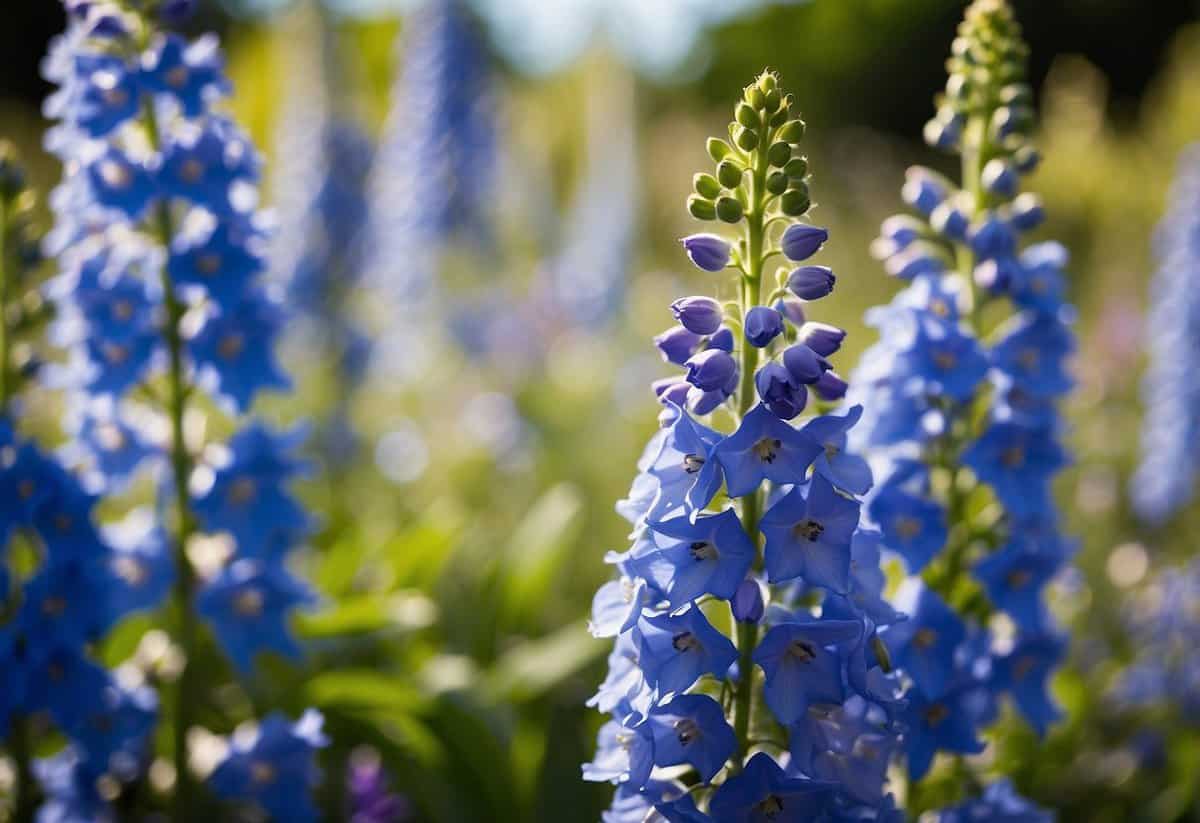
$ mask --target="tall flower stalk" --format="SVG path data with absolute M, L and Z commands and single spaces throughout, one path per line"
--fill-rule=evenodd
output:
M 684 297 L 670 306 L 679 323 L 654 340 L 666 361 L 686 368 L 686 375 L 656 381 L 662 424 L 643 454 L 631 493 L 617 508 L 634 526 L 631 550 L 606 557 L 618 574 L 595 595 L 591 628 L 595 636 L 616 638 L 608 676 L 590 703 L 610 715 L 584 777 L 619 785 L 606 820 L 681 819 L 897 819 L 898 813 L 886 789 L 888 760 L 897 743 L 897 684 L 875 630 L 900 618 L 883 600 L 876 535 L 859 527 L 859 496 L 872 486 L 867 463 L 844 451 L 846 433 L 863 413 L 859 407 L 792 425 L 814 393 L 819 402 L 839 400 L 847 388 L 828 362 L 845 337 L 843 330 L 804 318 L 809 303 L 830 294 L 836 278 L 828 268 L 806 263 L 827 240 L 827 231 L 800 221 L 810 208 L 807 160 L 796 151 L 806 129 L 772 72 L 745 88 L 727 141 L 713 138 L 707 144 L 716 172 L 697 174 L 688 207 L 694 218 L 738 227 L 736 239 L 701 233 L 682 240 L 694 265 L 715 275 L 733 274 L 716 289 L 727 301 L 707 296 Z M 727 435 L 698 421 L 709 416 L 733 424 Z M 803 265 L 768 268 L 787 259 Z
M 308 589 L 285 570 L 285 557 L 309 531 L 308 517 L 286 488 L 304 466 L 292 456 L 298 436 L 273 434 L 260 422 L 245 423 L 226 445 L 202 442 L 209 403 L 235 414 L 247 411 L 258 391 L 289 386 L 271 353 L 283 310 L 262 285 L 264 233 L 254 207 L 259 163 L 252 145 L 219 108 L 228 87 L 214 37 L 189 42 L 162 30 L 159 17 L 176 14 L 180 4 L 68 3 L 70 25 L 47 59 L 46 75 L 60 87 L 47 104 L 47 114 L 58 120 L 46 143 L 64 162 L 65 177 L 53 197 L 57 223 L 49 248 L 58 254 L 60 274 L 51 290 L 58 303 L 57 338 L 72 354 L 62 379 L 76 394 L 73 405 L 86 410 L 76 451 L 89 454 L 100 476 L 153 464 L 158 480 L 160 529 L 169 536 L 173 582 L 167 625 L 181 655 L 167 711 L 172 721 L 173 820 L 191 819 L 202 801 L 189 755 L 189 739 L 201 713 L 211 710 L 212 672 L 199 666 L 209 642 L 202 619 L 241 676 L 250 680 L 258 651 L 299 652 L 285 625 L 289 611 L 314 600 Z M 303 821 L 315 816 L 307 791 L 315 778 L 311 754 L 321 743 L 319 717 L 306 716 L 294 727 L 274 715 L 264 720 L 258 741 L 280 757 L 246 757 L 242 739 L 212 774 L 210 787 L 218 797 L 254 804 L 276 817 Z
M 1200 382 L 1195 366 L 1200 360 L 1200 291 L 1195 287 L 1200 280 L 1200 145 L 1193 145 L 1181 157 L 1178 176 L 1172 188 L 1168 210 L 1159 227 L 1154 248 L 1160 265 L 1153 279 L 1147 325 L 1150 362 L 1144 381 L 1147 406 L 1141 438 L 1143 456 L 1129 487 L 1134 506 L 1140 518 L 1159 525 L 1192 500 L 1200 457 Z
M 1074 348 L 1071 308 L 1063 300 L 1066 251 L 1054 242 L 1018 249 L 1018 235 L 1039 225 L 1043 210 L 1035 195 L 1018 193 L 1021 178 L 1035 168 L 1038 155 L 1027 139 L 1033 120 L 1031 91 L 1023 76 L 1027 48 L 1005 0 L 974 0 L 952 46 L 946 90 L 924 135 L 930 144 L 960 156 L 962 174 L 957 184 L 925 168 L 910 169 L 902 195 L 916 213 L 887 219 L 875 248 L 891 275 L 911 283 L 890 304 L 867 314 L 882 336 L 854 374 L 849 397 L 867 410 L 850 443 L 871 459 L 878 481 L 867 502 L 868 515 L 881 531 L 883 548 L 900 557 L 909 575 L 893 603 L 910 617 L 881 633 L 894 663 L 905 673 L 908 686 L 904 749 L 911 786 L 910 812 L 922 807 L 920 785 L 940 751 L 952 756 L 959 791 L 970 772 L 962 757 L 985 749 L 977 731 L 994 722 L 1000 697 L 1009 696 L 1040 734 L 1059 716 L 1046 688 L 1066 645 L 1045 605 L 1044 590 L 1070 558 L 1074 545 L 1062 535 L 1050 483 L 1066 461 L 1057 402 L 1073 385 L 1064 363 Z M 1012 632 L 992 631 L 1005 615 Z

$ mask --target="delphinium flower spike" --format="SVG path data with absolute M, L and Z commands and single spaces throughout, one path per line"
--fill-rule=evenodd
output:
M 288 381 L 271 352 L 284 309 L 260 283 L 265 237 L 255 206 L 259 161 L 252 145 L 221 108 L 228 87 L 215 37 L 189 42 L 162 29 L 162 19 L 175 19 L 181 4 L 93 2 L 67 4 L 69 28 L 53 45 L 44 72 L 59 88 L 47 102 L 46 113 L 56 120 L 46 144 L 64 161 L 64 179 L 52 197 L 57 223 L 50 245 L 57 255 L 60 273 L 51 290 L 57 302 L 57 336 L 72 356 L 64 375 L 80 408 L 116 414 L 138 397 L 152 424 L 129 434 L 145 438 L 149 460 L 158 466 L 159 533 L 169 535 L 175 574 L 167 625 L 181 654 L 181 667 L 165 706 L 172 723 L 173 819 L 189 818 L 202 800 L 188 758 L 188 739 L 199 710 L 212 710 L 213 672 L 195 665 L 210 630 L 242 677 L 251 677 L 254 656 L 266 648 L 290 655 L 298 650 L 285 625 L 291 609 L 313 601 L 313 594 L 287 571 L 284 558 L 306 536 L 310 521 L 287 487 L 306 467 L 293 456 L 300 436 L 274 434 L 261 422 L 242 423 L 227 445 L 204 443 L 205 396 L 230 413 L 244 413 L 260 390 L 286 388 Z M 280 717 L 264 721 L 245 775 L 248 784 L 227 778 L 242 763 L 237 745 L 209 784 L 217 796 L 255 804 L 278 819 L 303 820 L 316 815 L 309 800 L 315 748 L 322 743 L 310 716 L 293 732 Z M 103 451 L 132 420 L 120 417 L 79 432 L 109 431 L 80 445 Z M 111 463 L 101 453 L 95 462 L 102 473 Z M 147 429 L 167 432 L 152 440 Z
M 44 375 L 36 343 L 49 308 L 38 295 L 36 275 L 41 260 L 31 218 L 33 200 L 9 146 L 0 144 L 0 501 L 0 671 L 0 739 L 15 762 L 13 821 L 33 821 L 40 793 L 47 798 L 40 815 L 48 815 L 57 802 L 64 819 L 108 819 L 107 805 L 96 785 L 102 777 L 119 782 L 133 778 L 146 757 L 146 741 L 156 717 L 156 695 L 145 686 L 120 680 L 94 660 L 92 648 L 126 613 L 155 606 L 165 595 L 170 579 L 170 556 L 155 534 L 100 530 L 93 515 L 97 499 L 84 488 L 80 478 L 17 432 L 23 417 L 22 398 L 31 381 Z M 53 727 L 69 741 L 53 761 L 34 761 L 34 747 Z M 70 801 L 58 796 L 58 785 L 71 788 Z
M 1040 223 L 1043 211 L 1035 194 L 1019 193 L 1020 179 L 1034 169 L 1038 157 L 1027 136 L 1032 125 L 1031 91 L 1024 79 L 1025 44 L 1005 0 L 974 0 L 952 46 L 946 90 L 924 135 L 931 145 L 961 155 L 960 185 L 924 168 L 911 169 L 901 194 L 917 214 L 888 218 L 875 247 L 889 274 L 910 283 L 888 306 L 870 310 L 868 320 L 882 335 L 852 378 L 848 399 L 864 405 L 864 420 L 850 433 L 851 446 L 870 458 L 878 479 L 867 500 L 867 512 L 882 534 L 882 549 L 900 556 L 909 574 L 894 603 L 910 617 L 880 633 L 908 686 L 904 749 L 911 780 L 924 778 L 939 751 L 960 756 L 983 751 L 978 731 L 994 720 L 998 698 L 1008 694 L 1040 734 L 1059 714 L 1045 688 L 1066 646 L 1045 607 L 1044 588 L 1069 559 L 1074 546 L 1060 532 L 1050 481 L 1068 459 L 1059 441 L 1061 425 L 1056 403 L 1072 386 L 1064 362 L 1074 349 L 1070 307 L 1064 303 L 1065 249 L 1053 242 L 1018 249 L 1018 235 Z M 1006 615 L 1016 630 L 1008 646 L 1001 646 L 991 631 L 992 617 Z
M 1200 458 L 1200 381 L 1195 364 L 1200 363 L 1200 224 L 1200 145 L 1193 145 L 1183 154 L 1167 211 L 1154 242 L 1159 265 L 1152 284 L 1151 305 L 1146 324 L 1150 363 L 1144 382 L 1143 396 L 1147 403 L 1142 435 L 1141 461 L 1129 489 L 1136 513 L 1147 521 L 1160 525 L 1192 498 Z
M 607 556 L 617 576 L 595 596 L 591 629 L 599 637 L 615 637 L 609 674 L 590 704 L 609 714 L 584 777 L 618 784 L 608 821 L 675 820 L 899 820 L 887 788 L 886 767 L 897 742 L 897 685 L 875 631 L 901 618 L 883 600 L 877 535 L 861 527 L 858 495 L 872 487 L 866 462 L 845 452 L 846 436 L 862 409 L 792 423 L 808 404 L 840 400 L 846 387 L 829 363 L 845 334 L 835 327 L 805 319 L 812 302 L 830 293 L 835 275 L 812 261 L 829 233 L 802 220 L 811 208 L 807 159 L 797 151 L 806 129 L 775 74 L 767 71 L 744 90 L 727 140 L 708 140 L 715 172 L 697 174 L 688 207 L 694 218 L 738 228 L 734 238 L 713 230 L 683 238 L 683 250 L 697 267 L 718 277 L 715 294 L 680 298 L 669 307 L 678 322 L 654 340 L 665 360 L 686 372 L 653 385 L 663 409 L 628 498 L 617 509 L 635 526 L 629 551 Z M 699 420 L 709 416 L 734 423 L 728 434 Z

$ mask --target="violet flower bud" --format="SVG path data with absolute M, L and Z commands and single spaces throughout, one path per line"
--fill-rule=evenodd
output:
M 716 332 L 721 324 L 723 316 L 721 305 L 714 298 L 703 296 L 691 296 L 674 301 L 671 305 L 672 312 L 682 326 L 693 333 L 701 335 L 710 335 Z
M 760 584 L 752 578 L 747 578 L 738 586 L 731 603 L 732 612 L 736 621 L 750 623 L 757 623 L 762 619 L 764 612 L 764 602 Z
M 727 241 L 715 234 L 695 234 L 680 239 L 690 260 L 701 270 L 714 273 L 722 271 L 730 262 L 731 245 Z
M 784 366 L 794 382 L 798 384 L 812 384 L 818 381 L 822 374 L 830 368 L 830 364 L 808 346 L 802 343 L 797 343 L 784 351 L 782 358 Z
M 835 372 L 830 370 L 824 372 L 814 385 L 814 389 L 823 400 L 834 401 L 844 398 L 849 385 Z
M 807 402 L 807 390 L 795 381 L 788 370 L 777 361 L 771 361 L 758 370 L 755 376 L 755 384 L 758 395 L 769 410 L 781 419 L 790 420 L 802 412 Z
M 774 308 L 790 321 L 796 327 L 802 326 L 806 321 L 806 317 L 803 305 L 803 302 L 793 297 L 785 297 L 776 301 Z
M 789 276 L 787 283 L 787 288 L 798 297 L 805 300 L 816 300 L 828 295 L 833 289 L 836 277 L 828 267 L 811 265 L 797 268 Z
M 654 337 L 654 343 L 661 353 L 665 361 L 677 365 L 683 366 L 692 355 L 697 351 L 703 337 L 680 326 L 675 326 Z
M 736 375 L 737 363 L 729 352 L 716 348 L 709 348 L 694 355 L 685 363 L 688 369 L 687 381 L 702 391 L 716 391 L 724 389 L 728 384 L 732 375 Z
M 781 248 L 785 256 L 789 259 L 797 262 L 806 260 L 816 253 L 828 239 L 828 230 L 801 223 L 795 223 L 788 226 L 781 239 Z
M 715 332 L 709 339 L 705 348 L 708 349 L 716 348 L 731 353 L 733 352 L 734 344 L 734 339 L 733 332 L 727 327 L 724 326 Z
M 700 416 L 708 414 L 716 409 L 727 399 L 728 395 L 722 391 L 704 391 L 692 385 L 688 393 L 687 400 L 687 408 L 694 414 Z
M 784 331 L 784 325 L 783 316 L 775 309 L 763 306 L 754 306 L 746 314 L 744 320 L 744 335 L 749 343 L 758 348 L 764 348 L 780 334 Z
M 813 321 L 804 324 L 799 330 L 798 341 L 806 345 L 819 356 L 828 357 L 837 352 L 846 336 L 846 331 L 828 324 Z

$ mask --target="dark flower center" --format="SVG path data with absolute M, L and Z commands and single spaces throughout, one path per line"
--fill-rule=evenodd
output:
M 682 467 L 688 474 L 693 474 L 698 473 L 706 462 L 704 458 L 696 454 L 689 453 L 683 458 Z
M 912 642 L 915 647 L 919 649 L 927 649 L 933 646 L 937 641 L 937 635 L 936 631 L 928 627 L 924 627 L 915 632 Z
M 706 541 L 698 541 L 692 543 L 689 548 L 689 552 L 696 561 L 703 561 L 715 559 L 719 556 L 718 550 L 714 544 Z
M 769 464 L 774 462 L 782 445 L 781 440 L 774 438 L 767 437 L 760 440 L 754 445 L 752 450 L 759 459 L 764 462 Z
M 701 734 L 701 730 L 694 720 L 690 718 L 683 718 L 676 722 L 674 726 L 675 731 L 680 744 L 686 746 L 698 738 Z
M 789 651 L 791 655 L 803 663 L 808 663 L 815 659 L 816 655 L 816 649 L 810 642 L 803 640 L 795 640 L 790 644 Z
M 810 518 L 797 523 L 793 528 L 793 534 L 797 537 L 813 542 L 819 539 L 823 533 L 825 527 L 819 522 Z
M 686 652 L 696 650 L 700 648 L 700 643 L 691 631 L 685 631 L 673 635 L 672 644 L 675 649 L 680 652 Z
M 783 813 L 784 806 L 783 801 L 778 795 L 770 794 L 757 804 L 756 810 L 769 820 L 773 820 Z

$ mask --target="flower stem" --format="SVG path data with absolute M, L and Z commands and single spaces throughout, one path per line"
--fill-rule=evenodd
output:
M 195 576 L 186 552 L 187 543 L 196 528 L 188 489 L 193 462 L 185 441 L 184 425 L 189 389 L 183 361 L 183 339 L 180 324 L 186 308 L 177 298 L 165 259 L 160 273 L 166 316 L 163 333 L 168 353 L 168 383 L 165 401 L 171 428 L 170 458 L 176 522 L 174 549 L 176 575 L 173 592 L 173 604 L 176 611 L 176 641 L 181 648 L 183 660 L 176 688 L 173 718 L 173 763 L 176 781 L 172 803 L 172 820 L 185 821 L 193 808 L 194 785 L 189 773 L 186 740 L 196 699 L 192 658 L 196 648 L 196 624 L 192 604 Z M 169 206 L 164 200 L 157 204 L 155 232 L 165 251 L 169 249 L 175 231 Z M 143 108 L 148 135 L 153 148 L 161 151 L 161 139 L 152 103 L 148 98 Z
M 753 153 L 749 195 L 750 206 L 746 213 L 747 237 L 747 269 L 741 285 L 741 316 L 760 302 L 765 255 L 763 249 L 766 232 L 766 209 L 767 197 L 765 182 L 768 164 L 765 148 L 769 144 L 772 131 L 764 121 L 760 149 Z M 739 678 L 734 699 L 734 729 L 738 745 L 733 766 L 734 773 L 740 770 L 749 745 L 750 720 L 753 710 L 753 654 L 758 638 L 758 624 L 750 622 L 736 622 Z M 741 383 L 738 408 L 739 417 L 743 417 L 755 406 L 756 390 L 754 379 L 759 360 L 759 350 L 744 339 L 740 342 L 741 362 Z M 762 503 L 761 488 L 742 498 L 742 524 L 756 549 L 755 568 L 760 569 L 762 565 L 759 525 Z

